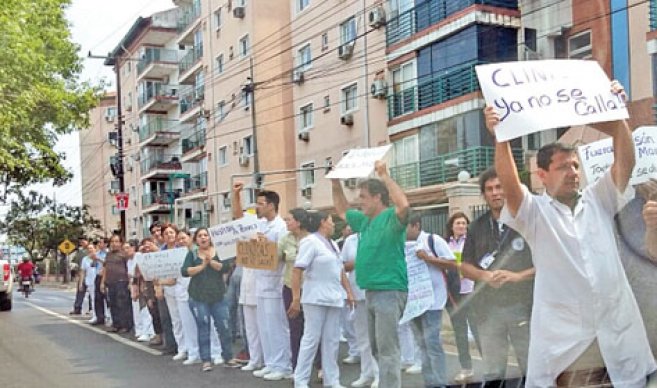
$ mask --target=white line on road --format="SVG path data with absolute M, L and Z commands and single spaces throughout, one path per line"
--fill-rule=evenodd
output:
M 150 348 L 122 337 L 117 334 L 107 332 L 101 329 L 63 315 L 37 305 L 27 301 L 23 301 L 23 303 L 35 309 L 47 314 L 61 319 L 102 335 L 105 335 L 118 342 L 153 355 L 159 356 L 163 354 L 162 352 Z

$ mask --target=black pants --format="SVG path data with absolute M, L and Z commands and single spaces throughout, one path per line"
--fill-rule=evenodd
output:
M 87 291 L 87 287 L 82 278 L 78 281 L 81 282 L 81 288 L 78 284 L 73 310 L 76 313 L 81 313 L 82 309 L 82 308 Z
M 157 301 L 161 324 L 163 339 L 166 350 L 176 351 L 177 347 L 176 341 L 173 333 L 172 322 L 166 301 L 165 299 L 158 299 Z
M 105 296 L 101 291 L 100 287 L 102 278 L 99 274 L 95 279 L 95 290 L 94 309 L 97 320 L 100 324 L 105 322 L 105 306 L 106 300 Z
M 162 334 L 162 327 L 158 305 L 157 299 L 155 297 L 153 283 L 151 282 L 144 281 L 144 283 L 140 285 L 142 292 L 141 297 L 146 305 L 151 316 L 152 320 L 153 327 L 155 334 L 160 335 Z
M 120 281 L 112 284 L 107 284 L 110 303 L 111 315 L 112 313 L 113 326 L 118 329 L 124 329 L 131 330 L 133 326 L 132 307 L 130 295 L 127 281 Z

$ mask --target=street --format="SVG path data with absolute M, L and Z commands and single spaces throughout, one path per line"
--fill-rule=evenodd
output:
M 85 324 L 86 316 L 70 318 L 68 314 L 74 299 L 74 291 L 40 287 L 27 299 L 18 294 L 14 294 L 14 311 L 0 313 L 0 387 L 85 387 L 185 387 L 189 386 L 208 387 L 220 385 L 224 387 L 292 387 L 291 381 L 269 382 L 254 377 L 249 373 L 217 366 L 210 373 L 200 373 L 198 365 L 184 366 L 159 352 L 129 338 L 107 333 L 103 329 Z M 342 384 L 346 386 L 358 378 L 359 366 L 340 364 Z M 454 348 L 446 344 L 448 374 L 451 378 L 458 370 L 458 363 Z M 403 374 L 404 387 L 423 387 L 421 375 Z M 481 370 L 480 360 L 475 358 L 475 370 Z M 345 347 L 342 343 L 340 359 L 344 357 Z M 322 386 L 318 381 L 314 381 L 313 386 Z

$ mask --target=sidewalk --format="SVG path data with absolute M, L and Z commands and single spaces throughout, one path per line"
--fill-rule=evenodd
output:
M 45 276 L 42 277 L 41 282 L 36 286 L 38 287 L 53 288 L 65 290 L 75 290 L 76 286 L 76 282 L 74 281 L 70 282 L 64 285 L 61 280 L 57 281 L 55 276 L 51 275 L 47 277 Z

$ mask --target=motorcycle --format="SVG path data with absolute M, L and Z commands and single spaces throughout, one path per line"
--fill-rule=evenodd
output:
M 30 294 L 32 290 L 31 291 L 32 284 L 31 279 L 27 278 L 22 278 L 21 281 L 21 292 L 23 292 L 25 298 L 29 298 L 29 294 Z

